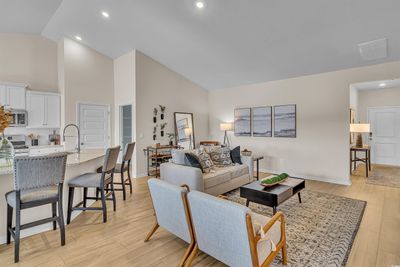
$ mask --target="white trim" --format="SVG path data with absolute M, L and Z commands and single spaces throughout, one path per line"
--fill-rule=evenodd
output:
M 23 87 L 28 88 L 29 86 L 29 85 L 25 83 L 21 83 L 11 82 L 0 81 L 0 85 L 10 86 Z
M 111 145 L 111 106 L 110 104 L 98 103 L 83 101 L 79 101 L 77 102 L 76 103 L 76 126 L 77 124 L 80 129 L 80 106 L 83 105 L 90 105 L 107 107 L 108 115 L 107 113 L 108 121 L 107 133 L 108 135 L 108 147 L 112 146 Z
M 298 177 L 307 180 L 311 180 L 329 183 L 344 185 L 348 186 L 352 184 L 352 183 L 349 177 L 347 181 L 343 180 L 339 180 L 328 178 L 322 179 L 319 177 L 307 175 L 302 175 L 298 174 L 290 173 L 292 177 Z M 260 172 L 273 173 L 273 174 L 280 173 L 283 171 L 278 171 L 263 169 L 260 168 Z

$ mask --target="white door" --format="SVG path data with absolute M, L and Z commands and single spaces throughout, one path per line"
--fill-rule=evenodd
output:
M 110 142 L 109 129 L 109 105 L 85 104 L 78 104 L 79 115 L 79 123 L 81 139 L 81 144 L 82 148 L 86 149 L 103 148 L 107 148 Z
M 372 145 L 371 158 L 372 163 L 392 165 L 400 165 L 400 107 L 381 107 L 377 108 L 368 108 L 368 118 L 371 125 L 372 136 L 371 147 Z

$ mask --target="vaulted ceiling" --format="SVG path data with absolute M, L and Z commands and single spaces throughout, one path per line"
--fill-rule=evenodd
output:
M 295 1 L 291 0 L 204 0 L 206 7 L 200 10 L 195 7 L 194 0 L 8 0 L 0 0 L 0 32 L 39 33 L 46 37 L 56 41 L 65 36 L 72 38 L 76 35 L 81 35 L 83 43 L 110 57 L 115 58 L 135 48 L 141 51 L 198 84 L 207 89 L 217 89 L 324 72 L 391 61 L 400 60 L 400 0 L 338 0 L 332 1 L 310 0 Z M 388 58 L 364 62 L 360 57 L 357 44 L 380 38 L 388 38 Z M 107 11 L 111 16 L 107 19 L 101 16 L 101 11 Z

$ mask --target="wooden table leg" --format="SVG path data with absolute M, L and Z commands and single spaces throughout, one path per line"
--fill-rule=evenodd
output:
M 257 171 L 256 176 L 257 180 L 259 180 L 259 159 L 257 159 L 256 164 Z
M 247 208 L 248 207 L 250 202 L 247 198 L 246 203 Z
M 302 203 L 301 196 L 300 192 L 298 192 L 298 197 L 299 203 Z
M 371 150 L 369 149 L 368 151 L 368 155 L 369 169 L 371 172 Z
M 356 162 L 357 154 L 357 153 L 358 152 L 354 151 L 354 169 L 355 171 L 357 166 L 356 165 L 357 160 Z
M 277 211 L 277 207 L 275 206 L 273 206 L 273 215 L 275 215 Z

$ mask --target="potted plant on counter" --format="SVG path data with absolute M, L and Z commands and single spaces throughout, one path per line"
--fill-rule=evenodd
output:
M 175 138 L 175 134 L 173 133 L 168 133 L 166 134 L 169 139 L 169 145 L 172 146 L 173 144 L 173 139 Z
M 4 133 L 5 129 L 9 126 L 12 120 L 12 113 L 3 106 L 0 106 L 0 129 L 1 139 L 2 139 L 0 143 L 0 169 L 4 169 L 4 168 L 8 169 L 12 167 L 13 163 L 14 151 L 12 144 L 6 137 L 5 139 Z

